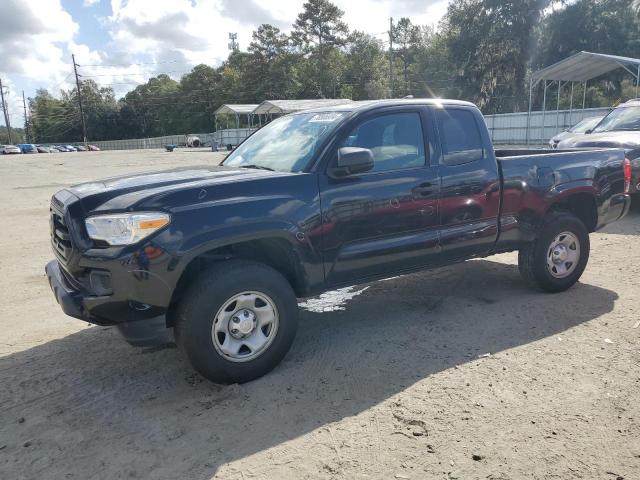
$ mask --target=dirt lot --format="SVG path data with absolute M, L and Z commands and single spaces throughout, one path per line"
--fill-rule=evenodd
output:
M 124 343 L 115 329 L 91 326 L 63 315 L 51 293 L 42 269 L 51 256 L 48 240 L 48 200 L 55 191 L 69 184 L 114 175 L 182 165 L 216 163 L 221 156 L 207 152 L 145 152 L 133 151 L 0 157 L 0 202 L 3 222 L 0 246 L 0 479 L 227 479 L 376 478 L 423 479 L 636 479 L 640 478 L 640 314 L 640 211 L 592 237 L 592 258 L 581 282 L 565 294 L 550 295 L 530 291 L 519 278 L 514 253 L 328 294 L 304 303 L 299 334 L 286 360 L 268 376 L 242 386 L 217 386 L 194 374 L 176 348 L 136 349 Z

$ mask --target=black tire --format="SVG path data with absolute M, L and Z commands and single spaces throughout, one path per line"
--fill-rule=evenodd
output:
M 534 241 L 520 249 L 518 260 L 519 269 L 522 276 L 530 285 L 547 292 L 555 293 L 565 291 L 577 282 L 586 268 L 590 251 L 589 234 L 583 222 L 573 215 L 567 212 L 552 212 L 546 216 Z M 558 278 L 552 274 L 547 265 L 547 256 L 553 240 L 564 231 L 572 234 L 578 239 L 580 249 L 579 258 L 572 272 L 564 278 Z
M 284 357 L 290 348 L 296 334 L 298 321 L 298 310 L 296 297 L 290 284 L 280 273 L 268 266 L 260 263 L 242 260 L 229 260 L 215 265 L 198 277 L 178 305 L 176 323 L 176 339 L 178 344 L 185 352 L 194 369 L 208 379 L 216 383 L 244 383 L 262 376 L 272 370 Z M 278 315 L 278 326 L 273 340 L 256 358 L 241 362 L 234 362 L 226 358 L 216 349 L 212 335 L 213 322 L 217 313 L 228 300 L 241 293 L 249 291 L 258 292 L 268 295 L 275 305 Z

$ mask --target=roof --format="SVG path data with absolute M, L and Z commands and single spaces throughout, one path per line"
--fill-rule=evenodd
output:
M 258 104 L 222 104 L 213 114 L 240 114 L 244 115 L 247 114 L 251 114 L 258 106 Z
M 582 51 L 532 74 L 532 83 L 535 84 L 542 80 L 583 82 L 595 78 L 608 72 L 620 68 L 624 68 L 633 75 L 637 77 L 637 70 L 640 65 L 640 59 L 597 53 Z
M 622 104 L 618 105 L 618 107 L 619 107 L 628 106 L 626 107 L 632 106 L 637 107 L 635 106 L 640 106 L 640 98 L 633 98 L 635 99 L 631 99 Z
M 352 100 L 346 99 L 306 99 L 304 100 L 268 100 L 263 102 L 254 109 L 252 114 L 284 114 L 304 110 L 329 107 L 340 105 L 348 104 L 352 103 Z
M 455 105 L 476 107 L 473 103 L 465 101 L 433 98 L 413 98 L 409 99 L 391 99 L 373 100 L 355 101 L 345 104 L 326 107 L 314 108 L 307 110 L 312 112 L 315 111 L 323 112 L 328 111 L 349 111 L 347 112 L 367 110 L 379 107 L 401 105 Z

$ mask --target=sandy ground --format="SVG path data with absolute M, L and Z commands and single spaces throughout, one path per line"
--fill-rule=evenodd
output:
M 180 165 L 216 163 L 221 156 L 206 152 L 144 152 L 134 151 L 0 157 L 0 204 L 3 210 L 0 240 L 0 479 L 102 479 L 131 478 L 172 479 L 432 479 L 640 479 L 640 366 L 639 337 L 640 211 L 592 236 L 592 258 L 581 282 L 565 294 L 551 295 L 530 291 L 519 278 L 514 253 L 331 293 L 304 303 L 299 334 L 286 360 L 268 376 L 245 385 L 217 386 L 195 375 L 176 348 L 138 349 L 125 345 L 115 329 L 90 326 L 63 315 L 50 292 L 42 267 L 51 258 L 47 222 L 49 197 L 64 185 L 102 177 Z

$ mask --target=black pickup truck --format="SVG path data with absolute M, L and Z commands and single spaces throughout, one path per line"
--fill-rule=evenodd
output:
M 623 150 L 609 149 L 582 151 L 498 151 L 492 147 L 482 115 L 474 105 L 458 100 L 412 100 L 363 102 L 322 110 L 312 110 L 281 117 L 254 133 L 218 166 L 190 168 L 124 177 L 73 186 L 56 193 L 51 200 L 51 241 L 56 258 L 46 266 L 46 273 L 59 304 L 66 314 L 100 325 L 119 325 L 162 316 L 197 371 L 215 382 L 243 382 L 261 376 L 278 364 L 291 346 L 297 327 L 297 298 L 317 295 L 323 291 L 508 251 L 519 250 L 519 266 L 525 280 L 545 292 L 560 292 L 572 286 L 584 272 L 589 256 L 589 234 L 628 213 L 630 181 Z

